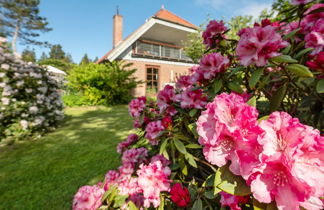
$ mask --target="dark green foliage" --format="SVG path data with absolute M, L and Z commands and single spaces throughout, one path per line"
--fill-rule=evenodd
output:
M 80 65 L 88 64 L 92 61 L 88 58 L 88 56 L 86 53 L 82 58 L 80 62 Z
M 22 60 L 26 62 L 31 62 L 35 63 L 36 61 L 36 55 L 34 50 L 35 49 L 31 50 L 28 48 L 26 48 L 22 53 Z
M 12 48 L 15 53 L 16 51 L 16 42 L 18 38 L 23 44 L 31 44 L 40 45 L 47 44 L 49 43 L 37 41 L 34 39 L 40 35 L 39 32 L 47 32 L 53 29 L 48 27 L 48 23 L 46 18 L 39 16 L 39 0 L 0 0 L 0 15 L 1 19 L 0 24 L 5 35 L 12 37 Z
M 40 65 L 49 65 L 55 67 L 59 69 L 67 72 L 68 71 L 74 66 L 73 64 L 65 62 L 64 60 L 54 59 L 44 59 L 46 60 L 41 60 L 37 63 Z
M 52 45 L 52 46 L 49 53 L 49 57 L 50 59 L 54 59 L 63 60 L 65 57 L 65 52 L 63 50 L 61 45 L 59 44 L 54 44 L 56 45 Z
M 83 97 L 88 104 L 95 105 L 106 105 L 121 104 L 128 103 L 131 98 L 131 90 L 136 87 L 138 83 L 133 76 L 136 70 L 130 68 L 132 64 L 126 64 L 120 61 L 115 61 L 111 63 L 101 64 L 95 64 L 91 63 L 74 67 L 69 73 L 68 79 L 69 83 L 68 84 L 69 88 L 74 88 L 74 89 L 83 93 Z

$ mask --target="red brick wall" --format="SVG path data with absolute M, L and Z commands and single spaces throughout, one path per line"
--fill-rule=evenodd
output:
M 134 61 L 127 60 L 125 61 L 130 62 L 134 64 L 132 67 L 137 69 L 135 75 L 138 80 L 146 81 L 146 65 L 157 66 L 159 69 L 158 82 L 159 90 L 163 89 L 162 88 L 165 83 L 175 82 L 176 80 L 176 76 L 179 76 L 184 74 L 188 74 L 189 66 L 174 65 L 170 64 L 165 64 L 152 62 Z M 138 86 L 133 92 L 134 97 L 143 96 L 147 95 L 146 94 L 146 84 L 145 83 L 138 85 Z M 171 71 L 173 71 L 173 80 L 175 81 L 171 81 Z

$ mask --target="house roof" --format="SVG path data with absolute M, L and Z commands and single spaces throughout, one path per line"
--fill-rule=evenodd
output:
M 195 25 L 182 18 L 167 10 L 163 8 L 162 8 L 152 17 L 168 21 L 182 25 L 186 26 L 191 28 L 198 29 Z
M 163 8 L 161 8 L 157 13 L 150 18 L 142 25 L 118 44 L 115 48 L 112 49 L 102 57 L 96 62 L 97 64 L 102 62 L 106 59 L 111 60 L 113 60 L 125 49 L 143 34 L 156 23 L 157 23 L 169 26 L 181 28 L 192 33 L 196 31 L 198 28 L 194 25 L 167 10 Z

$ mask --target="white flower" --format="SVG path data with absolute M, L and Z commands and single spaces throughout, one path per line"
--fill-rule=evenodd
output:
M 29 106 L 29 111 L 34 114 L 38 112 L 38 108 L 35 106 L 31 106 L 30 108 Z
M 9 70 L 10 66 L 7 64 L 1 64 L 1 68 L 5 70 Z
M 4 106 L 5 105 L 9 105 L 10 101 L 10 99 L 5 97 L 4 96 L 1 100 Z
M 28 126 L 28 122 L 26 120 L 22 120 L 21 119 L 20 124 L 24 130 L 27 130 Z

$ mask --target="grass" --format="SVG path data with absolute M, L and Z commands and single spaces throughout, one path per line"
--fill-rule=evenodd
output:
M 126 106 L 116 106 L 111 108 L 99 107 L 89 107 L 67 108 L 65 121 L 60 128 L 36 141 L 18 143 L 11 146 L 7 146 L 0 148 L 0 209 L 71 209 L 72 199 L 79 187 L 83 185 L 92 185 L 103 179 L 104 175 L 108 170 L 116 168 L 119 164 L 119 157 L 116 152 L 116 145 L 128 135 L 132 128 L 131 120 L 128 114 Z

